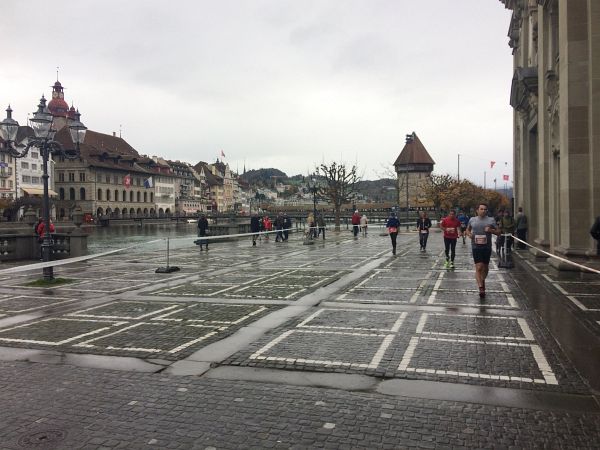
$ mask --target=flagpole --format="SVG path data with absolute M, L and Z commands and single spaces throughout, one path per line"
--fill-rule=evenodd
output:
M 457 180 L 460 184 L 460 154 L 457 154 L 458 158 L 458 162 L 457 175 Z

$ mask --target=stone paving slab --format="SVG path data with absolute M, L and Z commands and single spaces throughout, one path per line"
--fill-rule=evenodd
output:
M 229 336 L 240 328 L 277 309 L 279 305 L 249 305 L 147 301 L 129 301 L 117 300 L 103 305 L 77 310 L 53 317 L 33 320 L 16 326 L 0 329 L 0 345 L 24 348 L 49 348 L 70 353 L 86 353 L 144 358 L 163 358 L 167 360 L 178 360 L 183 359 L 204 346 Z
M 0 410 L 0 432 L 3 448 L 10 450 L 21 449 L 38 436 L 54 436 L 54 446 L 43 448 L 80 449 L 123 448 L 131 449 L 160 448 L 220 449 L 225 448 L 324 448 L 331 449 L 354 448 L 563 448 L 593 449 L 600 441 L 600 415 L 596 414 L 491 406 L 465 402 L 410 398 L 318 388 L 154 375 L 36 364 L 36 371 L 29 363 L 0 363 L 0 398 L 4 407 Z
M 575 371 L 568 369 L 566 359 L 535 315 L 525 317 L 437 314 L 414 312 L 397 313 L 398 326 L 383 331 L 381 311 L 350 310 L 325 310 L 317 314 L 313 313 L 273 331 L 263 338 L 224 361 L 225 365 L 236 365 L 293 370 L 327 371 L 362 374 L 380 377 L 393 377 L 496 386 L 576 392 L 587 392 L 588 388 Z

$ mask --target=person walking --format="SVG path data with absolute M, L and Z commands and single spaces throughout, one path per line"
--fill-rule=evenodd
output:
M 203 237 L 207 236 L 208 226 L 208 221 L 205 215 L 201 214 L 198 220 L 197 226 L 198 228 L 198 235 L 199 237 Z M 200 239 L 196 242 L 198 242 L 200 246 L 200 251 L 204 250 L 203 249 L 203 245 L 207 246 L 206 247 L 207 252 L 208 250 L 208 240 L 206 239 Z
M 479 291 L 479 295 L 481 299 L 485 298 L 485 283 L 489 270 L 489 263 L 492 251 L 491 235 L 495 233 L 496 237 L 500 232 L 497 228 L 494 218 L 487 216 L 488 208 L 487 204 L 481 202 L 477 209 L 477 215 L 469 220 L 467 228 L 467 234 L 472 243 L 472 253 L 475 266 L 475 276 Z
M 368 220 L 366 214 L 364 214 L 361 216 L 360 223 L 360 227 L 363 237 L 365 237 L 367 236 L 367 232 Z
M 515 218 L 515 225 L 517 238 L 522 241 L 526 242 L 527 240 L 528 222 L 527 217 L 524 213 L 522 207 L 518 207 L 518 212 Z M 526 249 L 526 245 L 522 242 L 517 242 L 516 249 Z
M 466 243 L 466 229 L 468 224 L 469 218 L 462 210 L 458 213 L 457 219 L 461 222 L 461 226 L 460 230 L 462 238 L 463 244 L 464 246 Z
M 325 222 L 322 213 L 319 213 L 317 219 L 318 233 L 317 237 L 318 237 L 322 234 L 323 235 L 322 239 L 325 240 Z
M 359 230 L 361 217 L 358 211 L 359 210 L 355 210 L 351 218 L 351 222 L 353 227 L 353 231 L 354 239 L 358 237 Z
M 419 233 L 420 251 L 425 253 L 429 234 L 429 230 L 432 225 L 431 221 L 428 217 L 427 213 L 423 211 L 420 213 L 420 217 L 417 220 L 416 226 Z
M 292 225 L 291 218 L 286 214 L 288 213 L 284 213 L 283 218 L 283 228 L 284 226 L 283 233 L 283 241 L 288 241 L 289 235 L 290 229 L 291 231 Z
M 310 239 L 317 237 L 316 221 L 315 220 L 314 213 L 310 212 L 307 217 L 307 227 L 308 225 L 307 237 Z
M 400 223 L 394 212 L 391 212 L 386 224 L 386 227 L 388 230 L 389 235 L 391 239 L 392 247 L 392 252 L 395 256 L 396 252 L 396 242 L 398 233 L 398 229 L 400 225 Z
M 260 220 L 257 214 L 255 214 L 251 217 L 250 224 L 250 228 L 252 235 L 252 245 L 256 247 L 256 242 L 260 232 L 261 228 L 260 224 Z
M 590 233 L 593 239 L 597 240 L 597 255 L 600 256 L 600 216 L 598 216 L 595 221 L 590 230 Z
M 445 249 L 445 259 L 444 268 L 454 268 L 455 250 L 461 224 L 459 220 L 456 218 L 456 214 L 454 210 L 450 210 L 448 215 L 440 221 L 440 228 L 442 229 Z

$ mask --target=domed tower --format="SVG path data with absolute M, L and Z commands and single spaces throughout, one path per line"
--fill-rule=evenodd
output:
M 435 163 L 414 131 L 413 133 L 406 136 L 406 144 L 394 164 L 398 180 L 398 204 L 402 209 L 407 208 L 421 208 L 430 206 L 425 197 L 425 187 L 430 181 L 430 176 L 433 170 Z
M 52 97 L 50 101 L 47 106 L 49 111 L 55 118 L 54 122 L 55 128 L 58 130 L 67 125 L 67 118 L 69 114 L 69 107 L 64 98 L 64 89 L 60 82 L 57 80 L 52 87 L 53 88 Z

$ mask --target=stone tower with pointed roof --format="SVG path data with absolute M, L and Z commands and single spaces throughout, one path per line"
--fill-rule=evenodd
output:
M 398 184 L 398 205 L 402 208 L 423 208 L 431 206 L 425 196 L 425 187 L 430 181 L 430 176 L 433 170 L 435 163 L 414 131 L 406 136 L 406 143 L 400 154 L 394 163 L 395 170 L 397 174 Z

